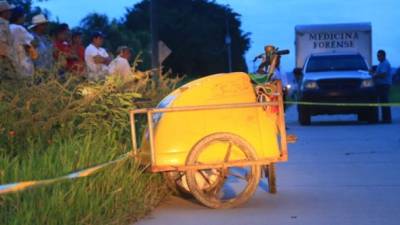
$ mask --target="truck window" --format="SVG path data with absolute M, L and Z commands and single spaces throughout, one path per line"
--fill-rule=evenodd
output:
M 361 55 L 327 55 L 325 56 L 314 56 L 310 57 L 306 70 L 306 72 L 313 72 L 334 71 L 342 71 L 365 70 L 369 70 L 364 59 L 363 59 Z

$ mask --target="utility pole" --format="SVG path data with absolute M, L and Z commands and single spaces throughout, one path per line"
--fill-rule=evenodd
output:
M 232 52 L 231 47 L 232 39 L 231 39 L 229 23 L 228 9 L 227 8 L 226 15 L 226 33 L 227 31 L 225 38 L 225 43 L 227 48 L 228 66 L 228 72 L 232 72 Z
M 150 18 L 151 38 L 151 47 L 152 65 L 152 69 L 160 70 L 159 53 L 158 42 L 159 38 L 158 19 L 158 0 L 150 0 Z M 153 74 L 155 75 L 160 73 L 160 71 Z

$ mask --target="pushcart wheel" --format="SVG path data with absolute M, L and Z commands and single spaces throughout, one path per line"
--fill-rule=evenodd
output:
M 276 164 L 272 163 L 266 166 L 265 167 L 265 174 L 268 180 L 269 193 L 273 194 L 277 193 L 276 178 L 276 172 L 275 165 Z
M 260 166 L 252 165 L 206 169 L 191 169 L 186 172 L 189 189 L 192 195 L 199 201 L 206 206 L 212 208 L 231 208 L 242 204 L 249 200 L 256 190 L 258 185 L 261 173 Z M 252 147 L 240 137 L 236 135 L 228 133 L 216 133 L 205 137 L 198 142 L 192 149 L 186 161 L 187 165 L 195 165 L 220 164 L 232 162 L 257 160 L 256 154 Z
M 186 179 L 184 172 L 171 171 L 163 172 L 163 176 L 166 183 L 168 187 L 175 195 L 179 195 L 186 198 L 190 198 L 191 196 L 190 191 L 189 191 Z

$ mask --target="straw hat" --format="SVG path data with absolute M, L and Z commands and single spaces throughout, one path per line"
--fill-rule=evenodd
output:
M 3 0 L 0 0 L 0 12 L 1 12 L 14 9 L 15 7 L 14 5 L 10 5 L 7 1 Z
M 32 19 L 32 25 L 29 26 L 29 29 L 31 29 L 40 24 L 47 23 L 48 23 L 48 21 L 44 15 L 43 14 L 39 14 L 35 16 Z

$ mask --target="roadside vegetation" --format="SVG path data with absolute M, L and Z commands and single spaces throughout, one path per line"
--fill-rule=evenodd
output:
M 63 81 L 53 77 L 40 76 L 30 80 L 17 80 L 1 81 L 0 89 L 0 184 L 53 178 L 113 160 L 130 151 L 129 110 L 138 107 L 152 107 L 163 97 L 173 89 L 180 79 L 172 79 L 165 75 L 155 81 L 146 73 L 136 71 L 137 79 L 124 83 L 115 77 L 101 83 L 80 82 L 75 76 Z M 0 196 L 0 224 L 26 225 L 31 224 L 97 224 L 130 224 L 143 216 L 156 206 L 169 193 L 160 175 L 147 173 L 144 167 L 137 164 L 131 157 L 118 163 L 107 167 L 90 177 L 60 182 L 51 185 L 29 189 L 25 191 Z M 153 99 L 145 102 L 144 99 Z
M 398 83 L 396 84 L 391 87 L 390 94 L 390 100 L 391 102 L 400 103 L 400 84 Z

